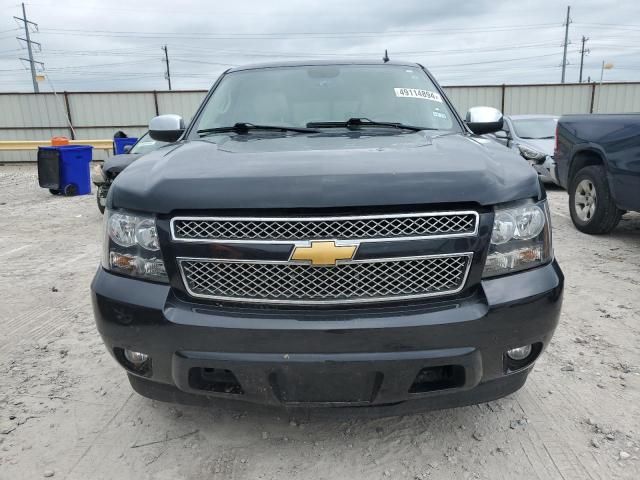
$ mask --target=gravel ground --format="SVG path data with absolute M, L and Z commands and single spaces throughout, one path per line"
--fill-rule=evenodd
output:
M 640 214 L 627 214 L 617 229 L 609 236 L 591 237 L 575 231 L 568 216 L 566 192 L 556 189 L 549 192 L 553 214 L 555 250 L 566 276 L 564 311 L 555 338 L 520 391 L 501 400 L 475 406 L 395 418 L 374 419 L 291 419 L 284 413 L 230 412 L 221 409 L 174 406 L 144 399 L 131 391 L 123 372 L 105 350 L 95 328 L 90 305 L 89 284 L 99 259 L 101 218 L 93 196 L 71 198 L 55 197 L 37 186 L 35 166 L 5 166 L 0 168 L 0 437 L 0 479 L 34 479 L 46 477 L 77 479 L 290 479 L 460 478 L 579 479 L 640 478 Z

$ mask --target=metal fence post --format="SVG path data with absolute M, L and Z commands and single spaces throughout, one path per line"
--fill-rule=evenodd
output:
M 73 126 L 73 122 L 71 114 L 70 104 L 69 99 L 69 95 L 67 91 L 63 91 L 65 92 L 63 93 L 65 102 L 66 112 L 69 124 L 70 135 L 72 140 L 76 139 L 75 131 Z
M 155 111 L 156 116 L 159 116 L 159 109 L 157 92 L 155 89 L 153 92 L 154 99 Z

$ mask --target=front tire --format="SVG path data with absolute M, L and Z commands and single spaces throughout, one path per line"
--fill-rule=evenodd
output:
M 603 234 L 608 233 L 614 229 L 620 221 L 623 211 L 618 209 L 610 191 L 605 168 L 600 165 L 592 165 L 580 169 L 572 180 L 569 187 L 569 208 L 572 220 L 576 228 L 583 233 L 592 234 Z

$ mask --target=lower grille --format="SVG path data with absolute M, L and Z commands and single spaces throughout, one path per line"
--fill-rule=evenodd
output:
M 472 253 L 454 255 L 360 261 L 352 261 L 335 266 L 325 267 L 285 263 L 264 263 L 234 262 L 204 259 L 178 259 L 185 284 L 189 293 L 195 297 L 246 302 L 269 303 L 316 304 L 386 301 L 452 294 L 462 290 L 471 263 Z

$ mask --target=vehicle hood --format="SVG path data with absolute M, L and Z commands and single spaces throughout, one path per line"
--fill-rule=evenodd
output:
M 462 134 L 433 135 L 433 131 L 406 134 L 365 135 L 361 134 L 222 135 L 184 142 L 147 154 L 117 177 L 108 199 L 110 208 L 122 208 L 163 214 L 178 210 L 322 208 L 468 203 L 488 205 L 525 198 L 537 197 L 542 195 L 535 171 L 520 156 L 491 140 Z
M 108 157 L 104 162 L 103 167 L 103 172 L 106 174 L 118 174 L 136 160 L 140 156 L 136 154 L 121 154 Z
M 545 154 L 549 156 L 553 156 L 554 152 L 555 144 L 555 139 L 519 139 L 518 143 L 527 146 Z

